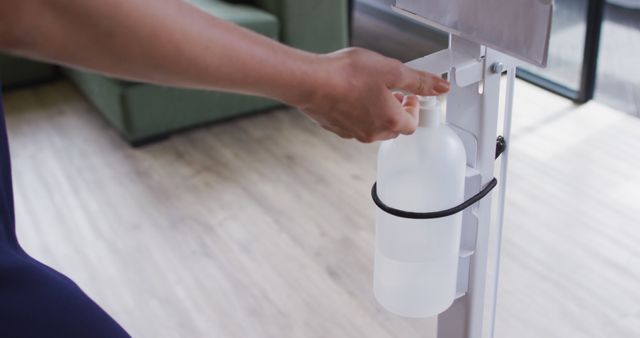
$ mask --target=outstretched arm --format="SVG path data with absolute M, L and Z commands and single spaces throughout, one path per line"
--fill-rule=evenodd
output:
M 95 71 L 122 78 L 175 86 L 230 91 L 270 97 L 300 108 L 324 127 L 344 137 L 353 137 L 365 142 L 390 138 L 400 133 L 412 133 L 416 127 L 415 98 L 404 99 L 404 105 L 390 90 L 401 89 L 419 95 L 435 95 L 448 91 L 448 83 L 434 75 L 409 69 L 398 61 L 361 49 L 348 49 L 331 54 L 319 55 L 297 50 L 207 14 L 186 2 L 178 0 L 119 0 L 97 1 L 53 0 L 0 0 L 0 48 L 15 54 Z

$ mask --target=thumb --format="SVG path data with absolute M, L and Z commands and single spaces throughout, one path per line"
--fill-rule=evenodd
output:
M 419 102 L 417 96 L 405 96 L 401 102 L 398 102 L 397 97 L 390 100 L 390 111 L 395 116 L 396 122 L 391 131 L 396 134 L 401 134 L 410 135 L 416 130 L 418 121 Z

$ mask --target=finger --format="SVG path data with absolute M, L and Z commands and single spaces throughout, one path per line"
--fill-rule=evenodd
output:
M 413 108 L 410 108 L 410 112 L 406 110 L 403 104 L 399 103 L 395 100 L 391 100 L 389 109 L 392 114 L 394 114 L 393 118 L 392 118 L 394 122 L 392 127 L 391 132 L 396 133 L 408 135 L 413 133 L 417 127 L 418 121 L 418 115 L 415 101 L 412 99 L 406 99 Z
M 379 136 L 379 140 L 382 141 L 386 140 L 393 139 L 397 138 L 399 135 L 399 133 L 393 132 L 388 132 L 390 133 L 385 133 Z
M 419 114 L 420 104 L 418 97 L 414 95 L 407 95 L 402 102 L 402 105 L 405 111 L 412 116 L 417 119 Z
M 387 131 L 389 132 L 385 132 L 379 133 L 371 137 L 361 136 L 356 138 L 359 142 L 364 143 L 372 143 L 378 141 L 383 141 L 391 139 L 393 139 L 399 136 L 399 132 Z
M 394 88 L 401 89 L 417 95 L 432 96 L 443 94 L 449 91 L 450 87 L 449 83 L 445 80 L 433 74 L 426 72 L 415 70 L 403 65 L 399 73 L 399 78 L 395 80 Z
M 400 102 L 403 102 L 404 98 L 405 100 L 405 95 L 403 93 L 399 92 L 393 92 L 394 97 Z

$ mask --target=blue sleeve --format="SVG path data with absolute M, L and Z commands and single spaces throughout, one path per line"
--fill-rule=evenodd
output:
M 11 169 L 8 143 L 1 97 L 2 93 L 0 91 L 0 246 L 8 246 L 17 247 L 17 243 L 14 225 L 14 218 L 13 195 L 11 181 Z
M 65 276 L 31 257 L 20 248 L 16 237 L 9 150 L 5 123 L 1 99 L 0 101 L 0 337 L 15 338 L 74 338 L 78 337 L 107 338 L 119 338 L 130 337 L 122 327 L 84 293 L 75 283 Z

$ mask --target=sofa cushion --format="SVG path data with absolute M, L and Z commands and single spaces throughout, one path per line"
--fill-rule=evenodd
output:
M 98 109 L 122 134 L 130 142 L 138 143 L 158 136 L 205 122 L 209 122 L 271 107 L 280 103 L 263 98 L 228 93 L 181 89 L 149 84 L 119 81 L 100 75 L 77 70 L 65 69 L 78 86 Z M 248 0 L 250 4 L 230 3 L 243 0 L 187 0 L 211 15 L 237 24 L 295 47 L 317 52 L 325 52 L 344 47 L 347 35 L 345 9 L 347 0 Z M 216 32 L 202 32 L 202 34 L 216 34 Z
M 252 30 L 266 36 L 277 40 L 279 36 L 279 19 L 269 12 L 259 9 L 254 6 L 242 4 L 234 4 L 216 0 L 187 0 L 192 4 L 202 10 L 214 16 Z M 77 82 L 80 77 L 77 80 L 72 74 L 73 72 L 86 73 L 93 78 L 104 77 L 115 84 L 122 87 L 129 87 L 147 84 L 143 83 L 119 79 L 86 71 L 76 70 L 65 71 L 71 77 Z M 87 78 L 87 76 L 82 76 L 82 78 Z M 90 78 L 85 81 L 91 81 Z M 98 91 L 100 86 L 97 86 Z
M 239 4 L 234 4 L 218 0 L 189 0 L 190 3 L 212 15 L 217 17 L 234 23 L 274 39 L 278 39 L 279 35 L 279 22 L 276 16 L 268 12 L 249 5 Z

